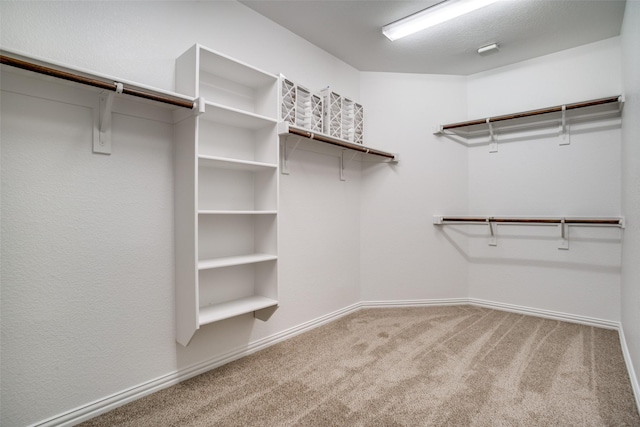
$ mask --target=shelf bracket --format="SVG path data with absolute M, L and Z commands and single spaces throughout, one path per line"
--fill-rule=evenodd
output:
M 496 226 L 497 224 L 495 222 L 491 221 L 491 217 L 485 220 L 487 222 L 489 226 L 490 234 L 489 246 L 497 246 L 497 231 Z
M 559 145 L 570 145 L 570 134 L 567 123 L 566 118 L 566 105 L 562 105 L 561 107 L 562 111 L 562 120 L 559 131 L 560 135 L 560 140 Z
M 288 166 L 288 162 L 290 158 L 293 154 L 297 148 L 301 140 L 300 138 L 297 138 L 297 141 L 291 150 L 288 150 L 289 140 L 288 135 L 284 140 L 282 153 L 281 164 L 281 174 L 286 175 L 290 174 Z
M 349 160 L 345 160 L 345 154 L 346 150 L 342 150 L 339 158 L 340 178 L 341 181 L 346 181 L 346 178 L 344 172 L 346 165 L 351 162 L 355 158 L 358 153 L 354 152 Z
M 498 146 L 497 141 L 490 118 L 486 118 L 486 122 L 488 126 L 490 134 L 490 138 L 489 151 L 491 153 L 498 152 Z
M 94 112 L 94 123 L 95 121 L 93 136 L 93 153 L 102 154 L 111 154 L 111 125 L 113 101 L 116 93 L 121 94 L 124 88 L 123 83 L 115 82 L 116 87 L 115 92 L 102 91 L 99 96 L 97 111 Z
M 560 224 L 559 223 L 560 233 L 560 240 L 559 244 L 558 249 L 563 250 L 568 250 L 569 248 L 569 227 L 567 223 L 565 222 L 565 218 L 562 218 Z

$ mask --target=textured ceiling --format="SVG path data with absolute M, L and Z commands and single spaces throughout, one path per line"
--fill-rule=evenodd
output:
M 397 41 L 391 42 L 381 32 L 382 26 L 435 4 L 441 0 L 411 1 L 387 0 L 239 0 L 245 5 L 362 71 L 397 72 L 467 75 L 619 35 L 625 6 L 625 0 L 503 0 L 472 13 Z M 480 56 L 477 52 L 477 48 L 492 43 L 499 43 L 500 51 Z

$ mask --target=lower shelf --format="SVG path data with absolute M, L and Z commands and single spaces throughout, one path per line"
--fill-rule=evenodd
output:
M 260 296 L 252 296 L 200 308 L 199 313 L 199 322 L 200 326 L 211 323 L 258 310 L 274 306 L 279 303 L 275 300 Z
M 233 256 L 198 261 L 198 270 L 202 270 L 234 266 L 239 265 L 256 263 L 275 260 L 278 259 L 276 255 L 258 253 L 249 255 Z

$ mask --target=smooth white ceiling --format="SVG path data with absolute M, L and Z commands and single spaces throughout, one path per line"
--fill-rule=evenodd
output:
M 396 72 L 468 75 L 494 68 L 619 35 L 625 6 L 625 0 L 503 0 L 467 15 L 394 42 L 389 41 L 381 32 L 382 26 L 435 4 L 441 0 L 409 1 L 383 0 L 240 0 L 243 4 L 323 49 L 361 71 Z M 478 47 L 498 42 L 500 51 L 482 56 L 477 53 Z

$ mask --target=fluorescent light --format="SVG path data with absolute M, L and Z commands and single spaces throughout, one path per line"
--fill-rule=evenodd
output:
M 393 41 L 460 16 L 491 4 L 499 0 L 446 0 L 431 7 L 384 26 L 381 31 L 386 37 Z
M 491 51 L 497 50 L 499 49 L 499 45 L 497 43 L 493 43 L 493 44 L 488 45 L 478 48 L 477 52 L 480 54 L 492 52 Z

